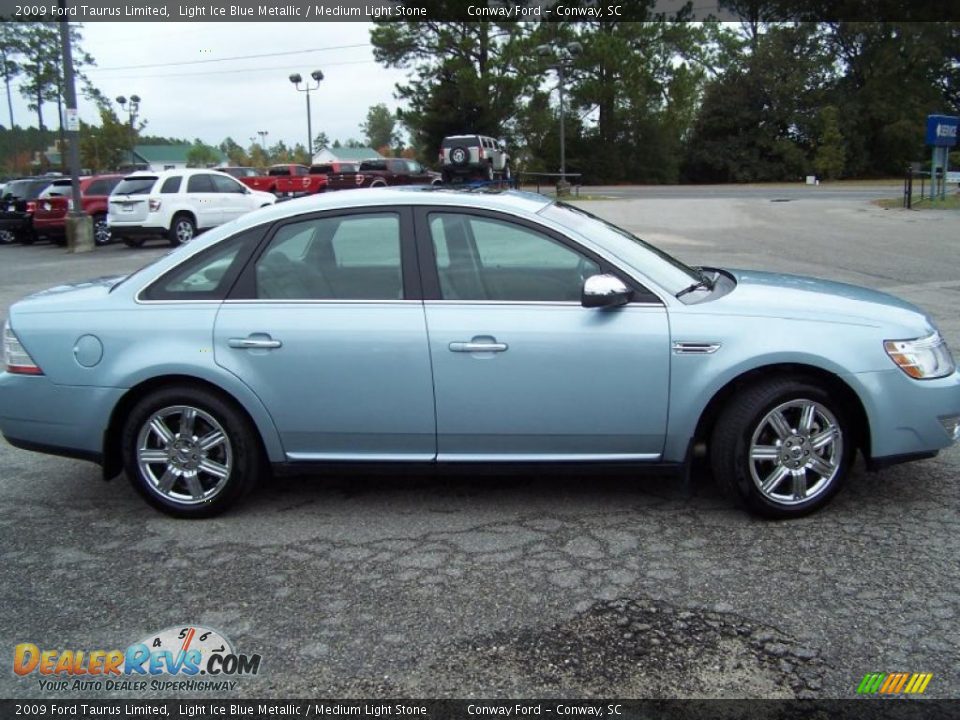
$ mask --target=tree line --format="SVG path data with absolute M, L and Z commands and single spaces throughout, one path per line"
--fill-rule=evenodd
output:
M 377 22 L 370 33 L 376 61 L 409 71 L 410 79 L 395 89 L 403 111 L 392 114 L 384 103 L 371 106 L 361 127 L 363 140 L 347 139 L 345 146 L 369 145 L 384 154 L 415 155 L 427 165 L 434 165 L 443 136 L 473 132 L 505 138 L 519 169 L 547 172 L 559 170 L 558 70 L 564 76 L 567 171 L 582 173 L 585 182 L 735 182 L 793 180 L 812 173 L 824 178 L 899 176 L 908 162 L 925 160 L 924 123 L 928 113 L 960 113 L 960 24 L 949 22 L 832 22 L 780 21 L 799 0 L 725 0 L 725 5 L 745 19 L 740 23 L 690 22 L 684 9 L 670 19 L 652 14 L 653 0 L 640 0 L 631 7 L 631 22 L 598 20 L 569 23 L 473 22 Z M 60 123 L 43 116 L 46 103 L 63 104 L 57 23 L 0 23 L 0 68 L 6 93 L 9 128 L 0 128 L 0 173 L 28 172 L 35 156 L 57 140 Z M 80 123 L 81 165 L 96 171 L 116 168 L 128 159 L 132 145 L 190 141 L 145 135 L 146 121 L 125 122 L 83 72 L 96 62 L 82 47 L 82 27 L 71 24 L 80 90 L 98 108 L 100 123 Z M 231 164 L 262 167 L 277 162 L 310 162 L 304 144 L 253 142 L 245 147 L 228 137 L 217 146 Z M 37 128 L 23 128 L 14 121 L 12 98 L 15 86 L 36 116 Z M 190 145 L 190 162 L 203 166 L 219 156 L 214 147 L 197 138 Z M 314 140 L 314 150 L 341 145 L 321 132 Z M 403 144 L 399 128 L 407 130 L 410 148 Z M 459 0 L 435 0 L 455 6 Z
M 824 178 L 902 175 L 906 163 L 929 158 L 924 145 L 925 116 L 932 113 L 956 114 L 960 109 L 960 24 L 943 22 L 765 22 L 768 14 L 782 17 L 790 3 L 759 0 L 728 0 L 727 6 L 745 19 L 739 24 L 682 22 L 667 22 L 651 14 L 652 1 L 642 0 L 633 17 L 646 15 L 648 22 L 597 21 L 568 23 L 377 22 L 370 34 L 375 56 L 383 65 L 411 70 L 412 79 L 397 86 L 396 96 L 406 106 L 401 116 L 423 161 L 433 161 L 443 136 L 473 132 L 506 138 L 523 170 L 557 172 L 559 165 L 558 63 L 564 66 L 567 171 L 582 173 L 586 182 L 735 182 L 793 180 L 812 173 Z

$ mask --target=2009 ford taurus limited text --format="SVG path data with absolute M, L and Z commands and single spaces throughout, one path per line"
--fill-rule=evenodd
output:
M 123 471 L 154 506 L 181 517 L 221 512 L 273 468 L 336 462 L 459 463 L 618 462 L 681 468 L 701 443 L 707 446 L 715 475 L 752 510 L 770 516 L 797 516 L 821 506 L 840 488 L 858 448 L 873 467 L 933 455 L 960 436 L 960 378 L 946 344 L 926 314 L 902 300 L 871 290 L 804 277 L 722 269 L 690 268 L 626 232 L 573 207 L 524 193 L 477 193 L 422 188 L 315 196 L 256 211 L 204 235 L 132 275 L 54 288 L 12 305 L 4 335 L 5 370 L 0 376 L 0 431 L 17 447 L 95 460 L 109 477 Z

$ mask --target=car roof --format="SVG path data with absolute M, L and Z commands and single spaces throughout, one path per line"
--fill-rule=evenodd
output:
M 403 186 L 405 187 L 377 188 L 316 194 L 281 202 L 251 212 L 228 224 L 230 233 L 307 213 L 343 209 L 358 209 L 366 207 L 402 206 L 412 205 L 461 207 L 469 209 L 490 210 L 522 215 L 533 215 L 552 203 L 551 199 L 539 194 L 519 191 L 475 191 L 440 188 L 432 186 Z M 210 232 L 210 237 L 220 237 L 216 229 Z M 190 245 L 203 243 L 203 237 Z

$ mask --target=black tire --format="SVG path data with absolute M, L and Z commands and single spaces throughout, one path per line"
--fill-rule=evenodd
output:
M 487 163 L 485 167 L 483 176 L 486 181 L 491 182 L 495 179 L 495 174 L 494 169 L 492 163 Z
M 167 237 L 171 245 L 175 247 L 189 242 L 196 237 L 196 225 L 193 219 L 188 215 L 184 213 L 179 213 L 173 217 Z
M 442 170 L 442 182 L 445 186 L 453 183 L 453 174 L 446 170 Z
M 145 242 L 145 238 L 141 237 L 125 237 L 121 239 L 125 245 L 132 248 L 139 248 L 143 246 Z
M 167 514 L 184 518 L 210 517 L 222 513 L 251 490 L 266 468 L 260 442 L 253 425 L 234 403 L 205 388 L 185 386 L 162 388 L 148 395 L 135 405 L 123 426 L 121 442 L 124 467 L 128 479 L 149 504 Z M 188 408 L 193 410 L 194 418 L 191 431 L 181 437 Z M 153 424 L 159 418 L 170 435 L 169 442 L 165 443 Z M 204 438 L 216 439 L 217 431 L 224 438 L 204 451 L 199 442 Z M 142 463 L 137 452 L 141 450 L 154 452 L 159 459 Z M 224 478 L 205 471 L 204 467 L 227 473 Z M 191 475 L 196 476 L 196 483 L 191 487 Z
M 94 244 L 99 247 L 107 245 L 112 241 L 110 228 L 105 214 L 98 214 L 93 216 L 92 220 L 93 224 L 93 232 Z
M 371 182 L 370 188 L 378 188 L 387 187 L 387 183 L 383 180 L 378 179 Z
M 24 245 L 32 245 L 37 241 L 37 237 L 33 230 L 25 230 L 23 231 L 19 231 L 16 235 L 17 241 Z
M 763 380 L 737 393 L 719 416 L 710 443 L 711 463 L 716 479 L 753 512 L 768 518 L 792 518 L 811 513 L 826 504 L 840 488 L 849 473 L 856 445 L 849 411 L 838 398 L 813 381 L 799 377 L 782 377 Z
M 504 181 L 509 184 L 512 177 L 511 172 L 511 167 L 508 161 L 504 166 L 501 176 Z
M 12 231 L 8 230 L 0 230 L 0 244 L 11 244 L 16 241 L 16 236 Z
M 469 164 L 470 160 L 470 152 L 468 148 L 462 146 L 458 146 L 450 149 L 449 153 L 450 163 L 456 166 L 465 166 Z

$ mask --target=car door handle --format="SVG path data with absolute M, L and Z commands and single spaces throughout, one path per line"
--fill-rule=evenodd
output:
M 274 340 L 268 336 L 264 337 L 255 337 L 251 336 L 246 338 L 232 338 L 228 339 L 228 344 L 230 348 L 247 349 L 269 349 L 280 348 L 283 343 L 279 340 Z
M 451 342 L 448 349 L 453 352 L 473 353 L 482 352 L 503 352 L 508 350 L 508 346 L 506 343 L 488 342 Z

